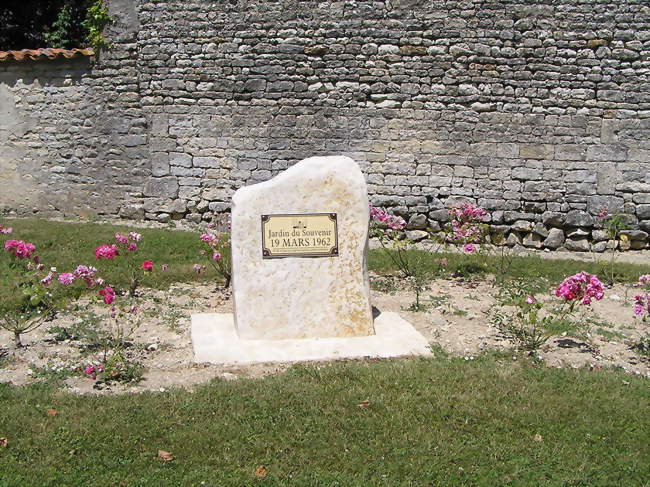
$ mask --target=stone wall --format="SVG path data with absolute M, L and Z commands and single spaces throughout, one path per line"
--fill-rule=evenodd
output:
M 31 139 L 51 128 L 50 122 L 62 117 L 37 103 L 25 104 L 19 82 L 8 87 L 21 100 L 15 107 L 20 117 L 37 119 L 40 127 L 16 136 L 13 145 L 23 147 L 9 164 L 50 188 L 53 183 L 93 212 L 166 221 L 170 219 L 206 220 L 229 207 L 230 196 L 240 186 L 266 180 L 306 156 L 344 154 L 357 160 L 366 174 L 373 202 L 412 218 L 414 228 L 428 219 L 435 226 L 445 222 L 447 206 L 468 199 L 490 210 L 496 239 L 529 246 L 583 250 L 605 250 L 606 242 L 597 215 L 602 209 L 626 215 L 632 248 L 646 247 L 650 223 L 650 8 L 644 0 L 607 1 L 394 1 L 202 0 L 144 1 L 110 0 L 110 7 L 118 22 L 109 34 L 117 47 L 90 66 L 77 66 L 70 86 L 61 87 L 73 120 L 58 120 L 67 138 L 35 142 Z M 0 67 L 0 81 L 11 70 L 30 71 L 40 62 Z M 79 206 L 59 204 L 57 212 L 79 212 Z M 15 204 L 1 196 L 0 204 L 7 208 Z M 29 92 L 38 93 L 41 88 L 27 84 Z M 0 99 L 8 88 L 0 82 Z M 34 206 L 47 209 L 47 199 Z
M 142 186 L 150 175 L 150 158 L 147 144 L 148 126 L 140 101 L 137 66 L 136 23 L 127 24 L 130 0 L 111 1 L 117 22 L 107 33 L 116 46 L 109 54 L 98 59 L 81 58 L 31 61 L 0 61 L 0 209 L 24 215 L 37 214 L 44 216 L 116 216 L 120 211 L 123 216 L 141 217 Z

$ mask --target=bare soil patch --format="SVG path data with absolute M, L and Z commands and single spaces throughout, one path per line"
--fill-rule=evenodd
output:
M 63 377 L 64 388 L 76 393 L 108 393 L 158 391 L 174 387 L 190 388 L 216 377 L 235 379 L 239 377 L 257 377 L 284 371 L 290 364 L 264 364 L 249 366 L 231 366 L 194 364 L 190 333 L 190 317 L 192 313 L 209 312 L 232 312 L 232 301 L 229 294 L 211 284 L 179 283 L 166 290 L 141 289 L 138 315 L 142 323 L 132 335 L 131 345 L 126 352 L 130 360 L 138 361 L 144 366 L 143 377 L 139 382 L 102 384 L 98 389 L 94 380 L 82 373 L 83 368 L 92 358 L 78 339 L 62 337 L 52 330 L 71 327 L 84 311 L 106 317 L 106 307 L 83 300 L 78 303 L 78 310 L 59 316 L 23 338 L 25 348 L 14 349 L 10 333 L 0 329 L 0 382 L 27 384 L 53 376 Z M 471 360 L 490 350 L 512 351 L 514 361 L 519 357 L 513 350 L 513 345 L 489 322 L 488 314 L 495 301 L 496 288 L 488 281 L 465 281 L 457 279 L 438 279 L 433 281 L 423 295 L 427 308 L 423 311 L 409 311 L 408 307 L 414 300 L 413 294 L 399 285 L 401 281 L 372 276 L 372 304 L 380 311 L 396 311 L 413 324 L 430 342 L 434 348 L 440 347 L 447 352 Z M 534 355 L 550 367 L 619 367 L 628 372 L 650 377 L 650 361 L 637 353 L 632 346 L 648 330 L 648 325 L 633 317 L 632 302 L 635 291 L 632 287 L 618 285 L 608 290 L 604 299 L 592 305 L 591 313 L 596 325 L 592 326 L 588 343 L 572 337 L 561 336 L 553 337 Z

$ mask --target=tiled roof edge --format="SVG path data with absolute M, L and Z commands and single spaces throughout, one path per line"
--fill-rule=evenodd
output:
M 32 60 L 36 61 L 43 60 L 53 60 L 61 58 L 70 59 L 77 57 L 84 56 L 89 57 L 94 55 L 94 51 L 92 48 L 72 49 L 46 48 L 32 50 L 30 49 L 3 51 L 0 51 L 0 62 L 16 60 L 14 61 L 23 61 Z

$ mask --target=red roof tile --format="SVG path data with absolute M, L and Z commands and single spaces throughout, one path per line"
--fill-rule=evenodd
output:
M 74 58 L 80 56 L 90 56 L 94 55 L 94 51 L 92 48 L 74 49 L 42 48 L 33 50 L 28 49 L 5 51 L 0 51 L 0 62 L 14 60 L 18 61 L 35 60 L 50 60 L 57 59 L 62 57 L 68 59 Z

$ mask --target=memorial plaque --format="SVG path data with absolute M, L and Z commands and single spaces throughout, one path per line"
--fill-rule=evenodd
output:
M 262 215 L 261 219 L 262 227 L 262 254 L 264 259 L 291 257 L 329 257 L 338 256 L 337 213 L 312 213 L 310 214 L 286 214 Z

